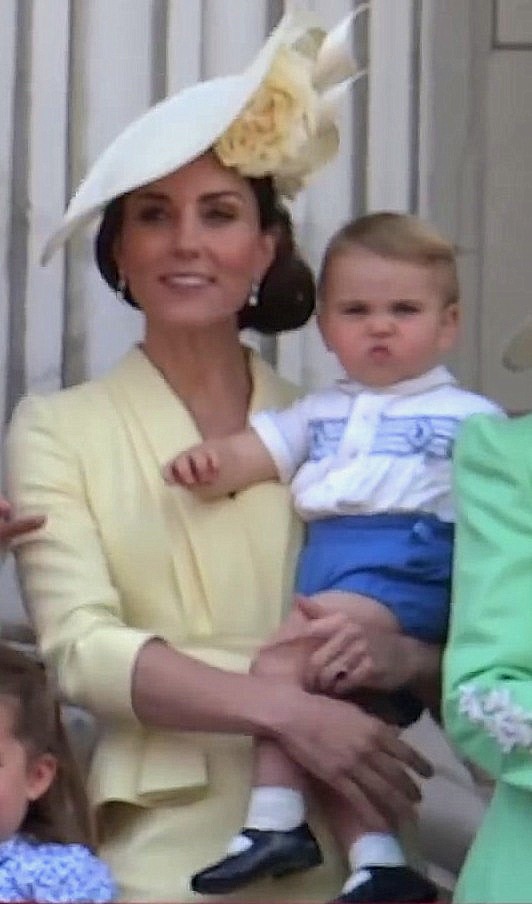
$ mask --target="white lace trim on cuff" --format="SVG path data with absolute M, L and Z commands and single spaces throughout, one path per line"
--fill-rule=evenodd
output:
M 506 689 L 498 689 L 487 691 L 483 691 L 473 684 L 460 685 L 459 692 L 459 713 L 467 717 L 471 722 L 483 726 L 487 732 L 499 745 L 505 753 L 509 753 L 517 746 L 532 750 L 532 713 L 528 713 L 520 706 L 512 702 L 511 693 Z

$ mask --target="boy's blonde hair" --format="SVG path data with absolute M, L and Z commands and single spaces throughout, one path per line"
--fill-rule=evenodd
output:
M 380 212 L 366 215 L 347 223 L 334 234 L 326 248 L 319 273 L 318 286 L 321 293 L 332 260 L 338 255 L 358 246 L 384 258 L 413 263 L 432 268 L 440 286 L 445 306 L 457 303 L 459 299 L 459 287 L 457 271 L 455 247 L 430 226 L 415 216 L 392 212 Z

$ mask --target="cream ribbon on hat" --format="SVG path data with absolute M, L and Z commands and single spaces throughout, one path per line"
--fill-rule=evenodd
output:
M 358 14 L 367 10 L 369 4 L 362 5 L 327 34 L 313 14 L 288 2 L 285 14 L 248 68 L 241 73 L 198 83 L 158 103 L 129 125 L 98 158 L 72 199 L 59 227 L 46 244 L 42 256 L 42 264 L 79 228 L 101 213 L 110 201 L 167 175 L 212 149 L 225 165 L 233 167 L 243 176 L 272 176 L 279 194 L 292 198 L 305 184 L 309 177 L 336 154 L 340 142 L 336 120 L 339 100 L 348 85 L 358 76 L 349 46 L 351 25 Z

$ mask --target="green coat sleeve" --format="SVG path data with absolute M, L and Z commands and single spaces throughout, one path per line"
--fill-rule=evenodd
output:
M 444 661 L 444 719 L 448 733 L 464 755 L 484 768 L 494 777 L 514 786 L 532 790 L 532 416 L 511 420 L 479 416 L 467 421 L 458 440 L 455 452 L 455 488 L 457 504 L 457 522 L 450 634 Z

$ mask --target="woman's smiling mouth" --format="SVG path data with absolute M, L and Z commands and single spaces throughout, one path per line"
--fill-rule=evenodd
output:
M 195 289 L 204 288 L 213 284 L 214 280 L 207 276 L 195 273 L 184 273 L 178 273 L 168 274 L 160 277 L 160 282 L 172 289 Z

